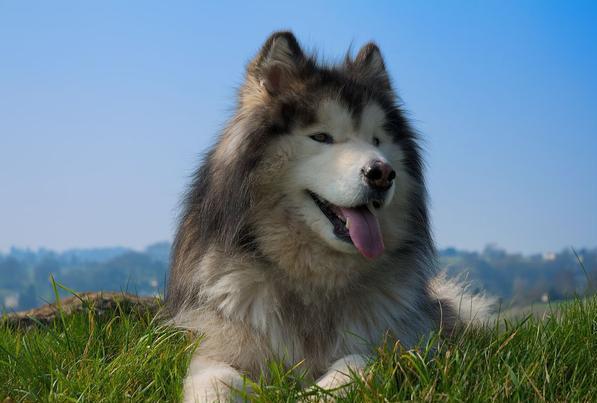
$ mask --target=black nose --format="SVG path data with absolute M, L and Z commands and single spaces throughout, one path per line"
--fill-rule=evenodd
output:
M 362 169 L 362 173 L 368 185 L 377 190 L 387 190 L 391 185 L 396 176 L 396 174 L 392 167 L 389 163 L 378 160 L 372 160 Z

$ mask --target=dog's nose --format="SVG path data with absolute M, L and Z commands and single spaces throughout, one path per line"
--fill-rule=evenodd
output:
M 368 185 L 377 190 L 387 190 L 391 185 L 396 176 L 395 172 L 390 164 L 386 162 L 378 160 L 372 160 L 362 169 L 362 173 Z

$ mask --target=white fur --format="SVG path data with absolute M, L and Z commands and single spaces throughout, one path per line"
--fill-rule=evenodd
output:
M 441 273 L 433 278 L 430 284 L 430 288 L 436 297 L 445 299 L 451 301 L 457 312 L 457 314 L 461 321 L 468 324 L 483 324 L 491 317 L 492 311 L 496 303 L 495 299 L 482 294 L 474 294 L 468 291 L 468 287 L 465 283 L 452 279 L 447 279 L 445 273 Z
M 288 166 L 286 178 L 282 183 L 285 191 L 291 197 L 294 204 L 304 217 L 304 221 L 332 247 L 343 253 L 357 253 L 354 246 L 340 240 L 335 236 L 328 220 L 303 190 L 308 189 L 316 193 L 335 205 L 347 207 L 358 205 L 361 201 L 366 187 L 362 179 L 361 171 L 372 159 L 390 163 L 398 174 L 393 185 L 386 194 L 385 205 L 389 206 L 394 199 L 395 189 L 401 189 L 401 199 L 397 203 L 403 202 L 411 185 L 408 177 L 402 171 L 402 151 L 399 146 L 393 143 L 390 137 L 384 130 L 385 116 L 380 106 L 373 102 L 366 105 L 363 111 L 359 127 L 355 127 L 352 117 L 345 107 L 333 100 L 322 102 L 318 114 L 318 124 L 305 128 L 297 129 L 294 134 L 281 140 L 288 143 L 283 146 L 292 149 L 293 157 Z M 317 143 L 310 139 L 309 134 L 324 132 L 330 134 L 334 139 L 333 145 Z M 381 142 L 379 148 L 373 145 L 373 137 L 379 138 Z M 393 225 L 393 231 L 399 231 L 400 226 Z M 280 147 L 280 143 L 273 146 Z
M 316 385 L 321 388 L 326 389 L 337 389 L 350 383 L 353 376 L 362 376 L 367 363 L 367 358 L 362 355 L 353 354 L 342 358 L 333 363 L 325 374 L 317 380 Z
M 184 403 L 211 403 L 215 401 L 227 401 L 232 397 L 234 397 L 234 393 L 231 394 L 231 390 L 242 390 L 245 382 L 239 372 L 227 364 L 204 358 L 196 354 L 192 360 L 183 384 Z M 243 401 L 239 396 L 235 399 L 240 402 Z

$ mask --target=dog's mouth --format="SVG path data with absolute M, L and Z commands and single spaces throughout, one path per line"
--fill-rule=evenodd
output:
M 307 191 L 315 203 L 332 224 L 334 235 L 339 239 L 345 242 L 353 244 L 361 254 L 368 258 L 373 259 L 377 257 L 383 253 L 384 246 L 378 219 L 372 212 L 368 205 L 361 205 L 353 207 L 346 207 L 336 206 L 315 193 L 311 191 Z

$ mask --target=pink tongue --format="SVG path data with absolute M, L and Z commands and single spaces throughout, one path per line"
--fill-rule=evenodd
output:
M 378 220 L 365 206 L 354 208 L 340 208 L 343 214 L 347 220 L 349 225 L 349 234 L 354 244 L 361 254 L 368 258 L 373 259 L 377 257 L 383 253 L 384 246 Z

